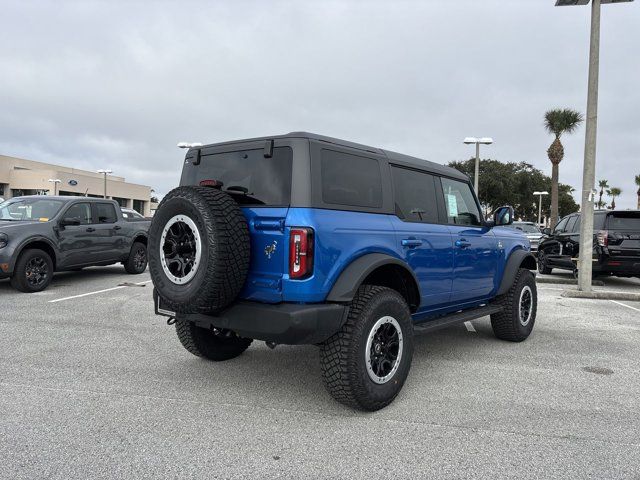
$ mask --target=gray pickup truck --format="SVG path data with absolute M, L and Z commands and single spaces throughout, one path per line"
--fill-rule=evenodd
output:
M 35 292 L 43 290 L 50 284 L 54 272 L 76 270 L 90 266 L 103 266 L 121 262 L 128 273 L 137 274 L 144 272 L 147 266 L 147 233 L 151 221 L 132 221 L 125 219 L 119 206 L 115 201 L 95 198 L 67 196 L 24 196 L 10 199 L 0 204 L 0 278 L 11 278 L 12 287 L 24 292 Z

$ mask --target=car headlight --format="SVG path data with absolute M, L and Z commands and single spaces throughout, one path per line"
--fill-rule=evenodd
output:
M 7 235 L 3 233 L 0 233 L 0 248 L 3 248 L 7 246 L 9 240 Z

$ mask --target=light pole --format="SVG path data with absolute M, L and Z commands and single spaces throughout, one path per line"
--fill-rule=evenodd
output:
M 475 168 L 474 177 L 474 188 L 477 196 L 479 196 L 479 173 L 480 151 L 480 144 L 488 145 L 493 143 L 493 139 L 488 137 L 479 138 L 471 137 L 466 137 L 463 142 L 466 144 L 475 144 L 476 146 Z
M 536 191 L 532 193 L 535 196 L 539 196 L 539 203 L 538 222 L 538 227 L 540 226 L 541 222 L 541 210 L 542 196 L 547 195 L 550 193 L 546 191 Z
M 594 221 L 593 214 L 593 197 L 591 193 L 595 184 L 595 175 L 598 95 L 599 68 L 600 18 L 601 4 L 629 2 L 634 0 L 592 0 L 588 87 L 587 110 L 581 203 L 581 213 L 580 242 L 578 272 L 578 290 L 588 292 L 592 291 L 593 225 Z M 590 0 L 556 0 L 556 6 L 564 6 L 587 5 Z
M 61 181 L 60 179 L 48 179 L 48 183 L 49 182 L 54 184 L 54 196 L 58 195 L 57 194 L 57 185 L 62 182 Z
M 100 173 L 104 175 L 104 192 L 103 196 L 106 200 L 107 196 L 107 175 L 112 173 L 112 170 L 108 169 L 101 169 L 96 171 L 98 172 L 96 173 Z

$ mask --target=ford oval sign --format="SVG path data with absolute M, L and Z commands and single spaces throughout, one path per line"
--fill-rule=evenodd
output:
M 67 183 L 72 186 L 76 186 L 78 185 L 78 181 L 72 179 L 72 180 L 67 181 L 69 182 Z

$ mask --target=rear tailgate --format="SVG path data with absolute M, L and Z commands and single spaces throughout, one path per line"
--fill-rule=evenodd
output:
M 609 253 L 612 258 L 634 262 L 640 262 L 640 211 L 619 211 L 608 214 L 605 226 L 607 233 L 607 241 Z M 636 266 L 640 269 L 640 263 Z
M 282 302 L 282 280 L 287 267 L 287 259 L 285 255 L 287 248 L 285 240 L 285 221 L 288 211 L 288 207 L 261 207 L 257 208 L 245 207 L 241 209 L 247 219 L 251 239 L 250 252 L 251 252 L 249 273 L 240 297 L 244 299 L 273 303 Z

